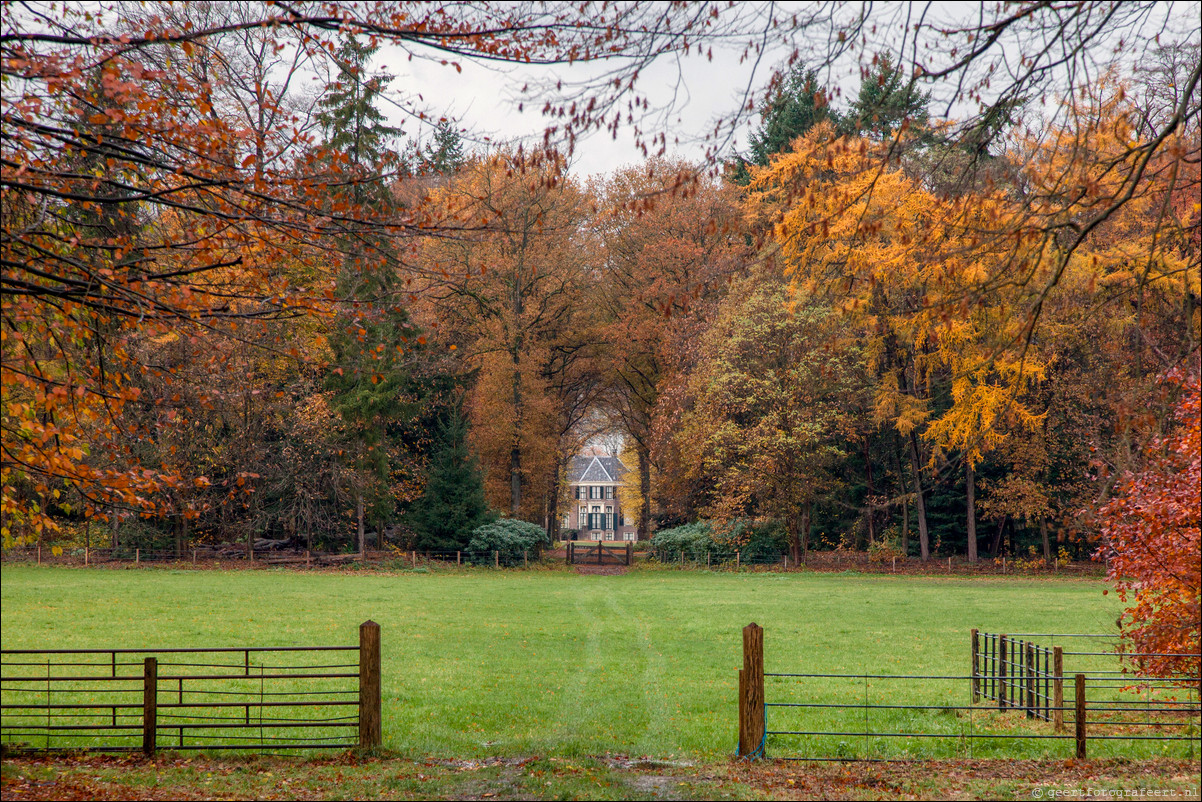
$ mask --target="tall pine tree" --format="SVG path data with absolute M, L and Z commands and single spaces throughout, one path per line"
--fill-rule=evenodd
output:
M 429 551 L 462 550 L 471 539 L 473 530 L 495 519 L 485 500 L 483 480 L 478 464 L 467 443 L 467 421 L 460 408 L 455 407 L 440 431 L 441 448 L 435 455 L 430 466 L 424 493 L 410 512 L 409 522 L 415 533 L 414 548 Z
M 369 512 L 379 526 L 393 517 L 396 506 L 390 491 L 391 465 L 397 445 L 393 440 L 396 428 L 416 415 L 420 394 L 415 393 L 411 368 L 420 336 L 400 302 L 403 295 L 394 267 L 394 256 L 387 238 L 368 229 L 349 230 L 339 241 L 344 260 L 338 275 L 337 294 L 342 307 L 330 340 L 334 358 L 326 383 L 333 392 L 332 404 L 347 424 L 355 466 L 355 486 L 358 551 L 365 551 L 365 518 Z M 387 75 L 371 75 L 367 68 L 376 49 L 351 37 L 345 39 L 335 58 L 341 67 L 340 77 L 327 88 L 318 118 L 324 129 L 331 176 L 331 202 L 352 205 L 360 218 L 386 217 L 395 210 L 387 176 L 399 161 L 392 145 L 400 130 L 387 125 L 376 104 L 387 84 Z
M 882 57 L 864 77 L 856 99 L 852 104 L 843 126 L 847 132 L 882 139 L 892 137 L 903 124 L 919 129 L 924 129 L 928 126 L 930 93 L 918 91 L 913 81 L 905 79 L 900 69 L 896 68 L 888 57 Z
M 790 151 L 793 140 L 803 135 L 819 122 L 830 119 L 838 126 L 841 122 L 836 112 L 830 108 L 825 90 L 819 85 L 817 72 L 798 64 L 793 66 L 777 88 L 760 109 L 761 121 L 759 127 L 751 136 L 749 142 L 749 161 L 740 158 L 732 174 L 732 179 L 739 185 L 747 185 L 750 181 L 748 163 L 766 167 L 773 155 Z

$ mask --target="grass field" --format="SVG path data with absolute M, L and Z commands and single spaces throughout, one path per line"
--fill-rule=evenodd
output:
M 814 673 L 967 674 L 969 628 L 1014 632 L 1110 632 L 1120 608 L 1101 583 L 1090 581 L 900 578 L 843 574 L 711 574 L 703 572 L 636 571 L 620 576 L 582 576 L 562 570 L 363 573 L 307 573 L 280 571 L 90 570 L 5 566 L 1 575 L 3 648 L 79 648 L 354 644 L 359 623 L 369 618 L 382 624 L 385 746 L 411 758 L 544 755 L 575 757 L 608 753 L 708 759 L 732 753 L 736 737 L 735 694 L 743 625 L 754 620 L 765 628 L 766 670 Z M 967 682 L 864 685 L 840 680 L 807 680 L 805 685 L 769 681 L 769 699 L 860 700 L 870 689 L 873 702 L 966 703 Z M 933 710 L 928 717 L 874 711 L 873 730 L 903 727 L 951 732 L 990 727 L 988 714 L 969 723 Z M 1061 756 L 1071 749 L 1069 742 L 1029 742 L 994 747 L 979 741 L 973 756 Z M 901 745 L 873 744 L 874 756 L 968 756 L 954 743 L 932 740 Z M 1161 745 L 1099 744 L 1094 754 L 1182 755 Z M 772 752 L 806 754 L 805 745 L 778 738 Z M 1013 715 L 991 722 L 1000 728 L 1027 727 Z M 843 746 L 854 757 L 862 743 L 850 738 Z M 780 721 L 779 729 L 799 729 L 793 721 Z

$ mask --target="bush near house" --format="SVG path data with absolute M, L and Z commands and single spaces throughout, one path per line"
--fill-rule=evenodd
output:
M 765 562 L 779 560 L 787 547 L 785 531 L 780 522 L 773 520 L 757 523 L 744 519 L 737 519 L 717 525 L 713 522 L 704 520 L 659 531 L 651 538 L 656 551 L 662 555 L 677 555 L 683 551 L 687 560 L 705 561 L 707 552 L 731 554 L 737 551 L 745 562 Z
M 522 564 L 525 556 L 534 559 L 539 556 L 543 547 L 550 544 L 546 532 L 539 526 L 528 522 L 512 519 L 502 518 L 492 523 L 477 527 L 472 533 L 472 538 L 466 550 L 474 555 L 471 559 L 485 564 L 494 560 L 494 552 L 498 553 L 497 558 L 502 565 L 509 566 Z

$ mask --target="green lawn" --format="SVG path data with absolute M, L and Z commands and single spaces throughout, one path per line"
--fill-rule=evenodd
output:
M 1 572 L 3 648 L 78 648 L 354 644 L 359 622 L 371 618 L 383 627 L 384 746 L 406 755 L 448 757 L 623 754 L 709 759 L 732 753 L 736 743 L 736 670 L 741 666 L 741 628 L 753 620 L 764 627 L 767 671 L 966 674 L 970 627 L 1007 632 L 1111 632 L 1120 606 L 1098 581 L 951 579 L 820 574 L 744 574 L 637 570 L 623 576 L 582 576 L 559 570 L 366 573 L 312 573 L 280 571 L 94 570 L 5 566 Z M 769 698 L 863 698 L 863 683 L 848 690 L 835 683 L 818 680 L 769 688 Z M 883 698 L 967 701 L 967 681 L 932 690 L 870 688 L 874 702 Z M 1071 743 L 1029 743 L 1030 755 L 1069 755 Z M 890 746 L 901 754 L 952 754 L 928 744 Z M 949 728 L 985 728 L 989 713 Z M 771 748 L 778 756 L 800 748 L 782 739 Z M 883 717 L 879 726 L 906 724 Z

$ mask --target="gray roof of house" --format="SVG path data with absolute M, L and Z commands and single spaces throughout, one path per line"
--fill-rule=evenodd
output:
M 569 484 L 604 482 L 621 482 L 623 477 L 628 471 L 625 465 L 616 457 L 600 457 L 578 456 L 571 459 L 568 469 L 568 480 Z

